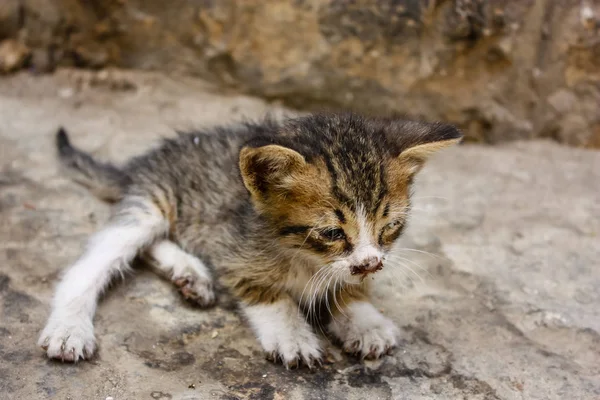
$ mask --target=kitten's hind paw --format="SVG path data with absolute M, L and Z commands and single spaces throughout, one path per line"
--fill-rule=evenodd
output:
M 193 302 L 203 307 L 208 307 L 214 305 L 216 298 L 213 286 L 213 280 L 209 269 L 199 258 L 183 250 L 180 246 L 169 240 L 162 240 L 152 245 L 146 254 L 142 255 L 143 259 L 160 274 L 169 279 L 178 287 L 184 298 Z
M 214 292 L 212 281 L 190 275 L 187 275 L 182 277 L 173 277 L 173 282 L 179 289 L 179 290 L 185 299 L 198 304 L 202 307 L 209 307 L 215 304 L 216 300 L 216 296 Z

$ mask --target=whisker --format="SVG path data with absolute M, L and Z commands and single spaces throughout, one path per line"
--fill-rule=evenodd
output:
M 332 269 L 328 279 L 327 283 L 325 287 L 325 304 L 327 308 L 327 310 L 330 316 L 335 319 L 335 318 L 331 310 L 328 296 L 329 294 L 329 288 L 333 274 L 333 269 Z
M 334 303 L 339 312 L 346 318 L 348 318 L 348 317 L 341 306 L 340 305 L 337 300 L 337 286 L 340 282 L 338 277 L 336 277 L 336 280 L 334 284 L 334 290 L 333 295 L 334 299 Z
M 323 304 L 318 301 L 324 297 L 325 297 L 325 302 L 327 302 L 327 288 L 325 284 L 332 273 L 330 269 L 326 269 L 319 279 L 315 285 L 315 290 L 313 290 L 310 302 L 311 302 L 313 313 L 317 319 L 321 320 L 322 316 L 321 314 L 322 306 L 317 309 L 317 305 Z
M 394 278 L 404 289 L 409 289 L 414 288 L 416 285 L 414 278 L 405 270 L 407 269 L 405 265 L 401 263 L 395 263 L 399 268 L 394 269 L 390 271 L 390 277 Z M 400 276 L 396 275 L 398 274 L 403 274 Z
M 405 264 L 402 264 L 402 266 L 412 273 L 423 283 L 424 283 L 424 279 L 416 272 L 409 266 Z M 401 258 L 396 261 L 409 261 L 410 263 L 410 260 Z
M 440 210 L 438 209 L 433 207 L 429 208 L 414 207 L 410 207 L 410 212 L 432 212 Z
M 410 251 L 419 253 L 423 254 L 436 258 L 443 260 L 444 260 L 444 256 L 443 258 L 441 255 L 429 252 L 423 250 L 408 248 L 394 248 L 391 254 L 397 251 Z
M 326 280 L 322 281 L 325 283 L 326 282 L 324 290 L 325 300 L 325 305 L 330 316 L 335 320 L 335 317 L 331 310 L 329 300 L 329 293 L 330 289 L 329 288 L 330 284 L 335 272 L 333 269 L 329 269 L 329 273 L 326 276 Z M 320 314 L 319 317 L 321 317 Z
M 432 207 L 428 208 L 424 208 L 412 206 L 411 207 L 406 209 L 402 211 L 393 211 L 388 214 L 391 216 L 408 216 L 412 213 L 416 211 L 429 212 L 437 211 L 439 209 Z
M 419 269 L 427 274 L 429 278 L 433 278 L 433 275 L 426 269 L 415 262 L 407 258 L 402 257 L 398 255 L 394 255 L 390 258 L 392 258 L 392 260 L 403 261 L 410 263 Z
M 341 288 L 340 292 L 343 292 L 346 288 L 346 284 L 345 286 L 344 282 L 341 282 Z M 341 298 L 343 303 L 344 303 L 345 308 L 348 308 L 348 304 L 345 301 L 343 295 Z
M 326 268 L 321 267 L 316 273 L 312 275 L 305 285 L 302 292 L 299 300 L 300 304 L 304 304 L 303 299 L 304 299 L 304 295 L 307 289 L 309 289 L 309 293 L 311 293 L 316 283 L 320 276 L 326 272 Z M 311 307 L 312 306 L 311 301 L 313 301 L 309 299 L 306 309 L 307 317 L 310 317 Z
M 314 283 L 314 287 L 311 293 L 309 301 L 309 308 L 311 312 L 316 318 L 320 318 L 320 311 L 318 316 L 316 311 L 317 302 L 319 295 L 320 289 L 330 273 L 330 268 L 323 268 L 322 271 L 323 271 L 318 278 Z
M 449 198 L 441 196 L 413 196 L 412 195 L 411 200 L 426 199 L 436 199 L 449 200 Z
M 404 271 L 400 270 L 398 272 L 402 273 L 402 274 L 401 278 L 400 276 L 392 275 L 391 277 L 395 279 L 396 281 L 403 289 L 408 290 L 412 289 L 414 287 L 414 283 L 413 279 L 406 275 Z

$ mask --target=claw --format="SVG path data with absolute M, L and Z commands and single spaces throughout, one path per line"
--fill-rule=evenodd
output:
M 271 362 L 277 363 L 277 356 L 276 352 L 265 352 L 265 359 Z
M 317 363 L 320 368 L 322 368 L 324 364 L 323 365 L 323 361 L 322 357 L 319 357 L 314 359 L 315 363 Z
M 335 363 L 335 362 L 336 361 L 328 356 L 321 360 L 322 363 L 321 366 L 326 365 L 331 365 Z
M 179 291 L 183 297 L 186 300 L 198 303 L 200 306 L 205 307 L 211 306 L 215 302 L 214 294 L 207 297 L 197 292 L 194 286 L 197 282 L 193 277 L 186 276 L 173 280 L 173 283 L 178 287 Z M 206 288 L 209 293 L 213 293 L 213 287 L 212 283 L 208 283 Z
M 355 355 L 359 352 L 361 343 L 360 340 L 356 340 L 349 346 L 345 349 L 347 353 L 355 354 Z
M 310 356 L 305 362 L 310 371 L 317 367 L 317 365 L 320 367 L 324 366 L 323 365 L 320 357 L 318 357 Z
M 291 369 L 293 370 L 298 368 L 299 366 L 299 360 L 300 359 L 296 358 L 289 362 L 288 363 L 289 369 Z
M 189 282 L 188 279 L 189 278 L 183 277 L 174 281 L 175 285 L 178 285 L 176 286 L 181 287 L 185 285 Z

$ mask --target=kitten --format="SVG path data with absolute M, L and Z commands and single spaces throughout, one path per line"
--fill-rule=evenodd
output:
M 312 367 L 322 359 L 320 342 L 304 312 L 324 303 L 333 315 L 326 330 L 342 344 L 344 350 L 367 358 L 378 358 L 396 346 L 398 331 L 393 322 L 378 312 L 368 301 L 369 280 L 363 278 L 383 268 L 383 258 L 404 229 L 410 207 L 410 187 L 414 176 L 432 153 L 460 141 L 462 134 L 450 125 L 362 117 L 352 114 L 325 114 L 289 119 L 284 122 L 247 123 L 234 128 L 221 128 L 184 134 L 164 142 L 161 147 L 131 161 L 122 168 L 99 162 L 72 146 L 62 128 L 56 136 L 61 161 L 78 181 L 103 199 L 117 203 L 110 223 L 90 239 L 86 251 L 65 274 L 56 291 L 52 312 L 38 343 L 50 357 L 74 362 L 92 357 L 96 347 L 92 322 L 98 298 L 111 279 L 139 255 L 159 273 L 171 280 L 185 297 L 207 307 L 215 303 L 214 278 L 238 298 L 241 310 L 268 356 L 289 367 L 304 364 Z

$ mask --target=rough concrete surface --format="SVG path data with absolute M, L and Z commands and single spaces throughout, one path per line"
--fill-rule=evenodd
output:
M 121 161 L 154 145 L 160 136 L 171 135 L 174 128 L 183 129 L 257 116 L 274 107 L 256 99 L 212 94 L 209 85 L 192 80 L 137 73 L 60 71 L 53 75 L 36 78 L 22 74 L 0 81 L 0 398 L 14 399 L 332 399 L 599 399 L 600 389 L 600 153 L 539 141 L 490 147 L 464 145 L 435 157 L 417 182 L 413 221 L 396 254 L 405 266 L 390 264 L 377 277 L 376 304 L 404 329 L 402 345 L 395 354 L 380 361 L 362 363 L 329 346 L 332 363 L 316 371 L 289 371 L 265 361 L 252 334 L 226 303 L 206 312 L 186 306 L 173 287 L 139 266 L 134 274 L 113 286 L 99 308 L 95 322 L 101 350 L 95 360 L 72 365 L 47 360 L 35 343 L 47 316 L 53 288 L 61 271 L 78 257 L 88 235 L 103 225 L 110 208 L 61 175 L 54 158 L 53 135 L 59 124 L 69 128 L 76 144 L 104 158 Z

